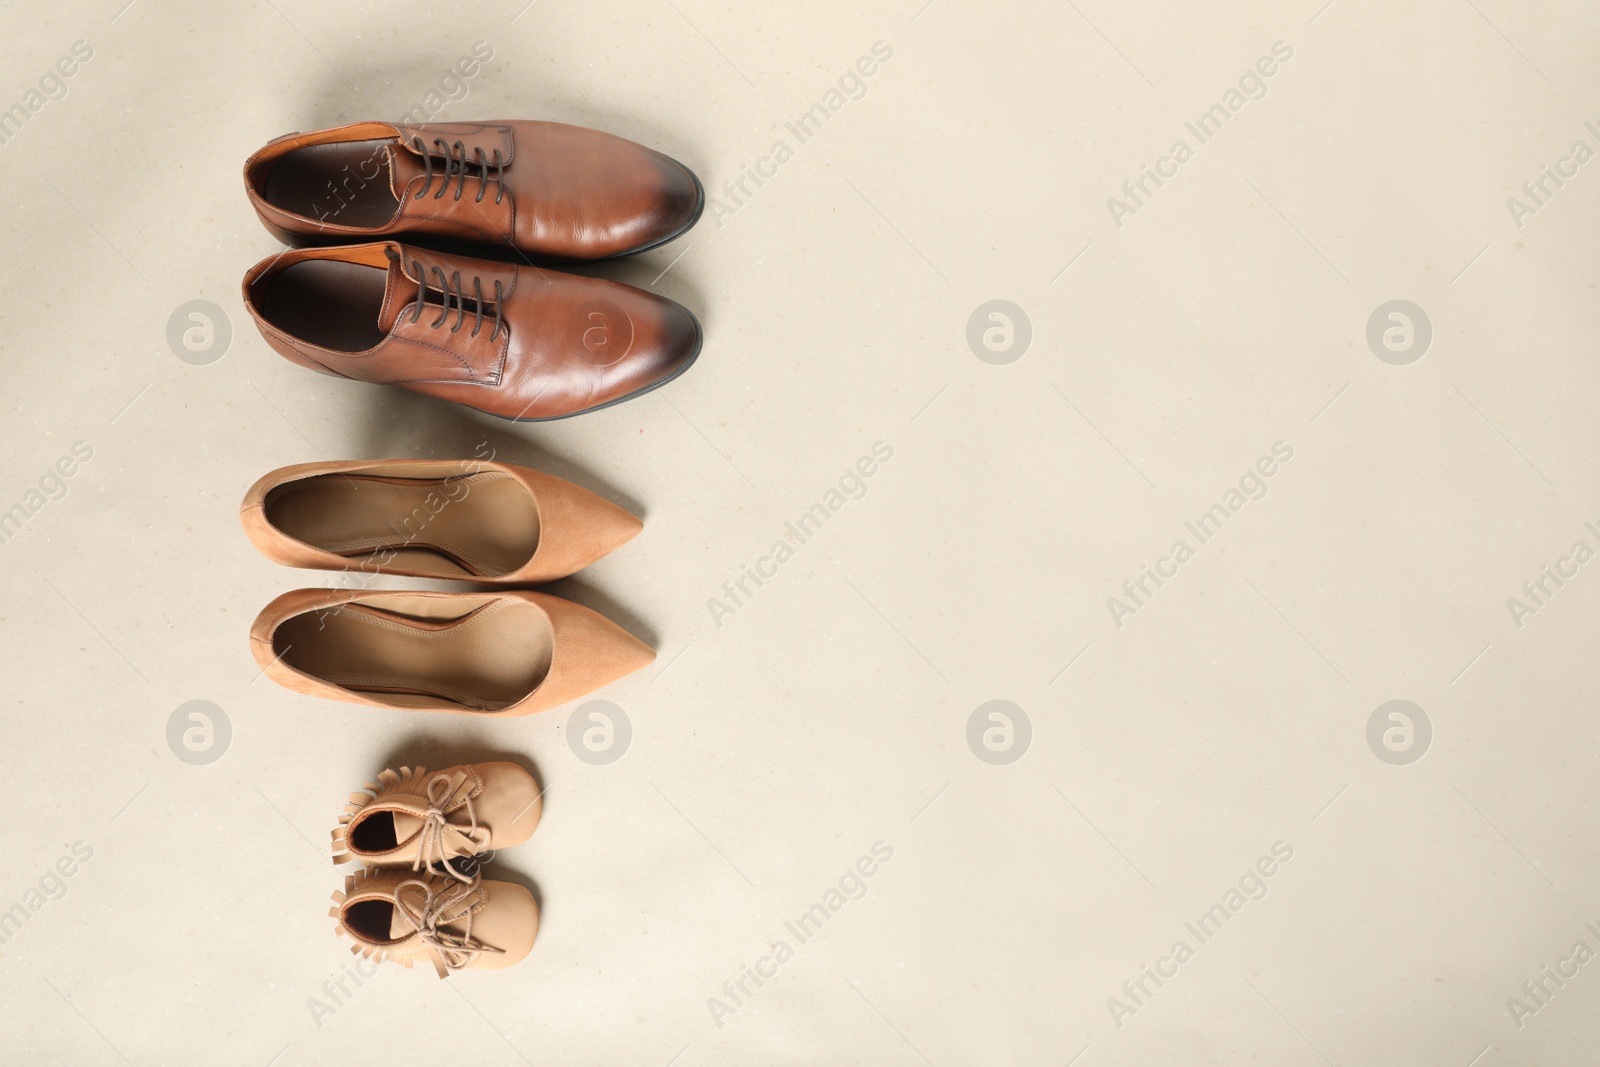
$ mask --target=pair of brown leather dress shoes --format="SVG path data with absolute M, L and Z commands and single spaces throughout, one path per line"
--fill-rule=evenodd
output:
M 570 575 L 632 539 L 643 527 L 634 515 L 563 479 L 511 464 L 478 459 L 321 462 L 279 468 L 263 477 L 246 493 L 240 517 L 249 539 L 267 557 L 288 566 L 345 571 L 356 587 L 302 589 L 283 594 L 261 611 L 251 630 L 252 654 L 266 675 L 295 692 L 393 710 L 429 710 L 494 717 L 521 716 L 575 700 L 654 661 L 654 651 L 598 613 L 554 596 L 512 587 L 546 582 Z M 380 575 L 462 580 L 491 588 L 469 592 L 364 589 Z
M 279 138 L 249 157 L 244 172 L 247 194 L 265 226 L 283 241 L 304 247 L 268 258 L 249 270 L 243 282 L 244 302 L 268 344 L 290 361 L 322 373 L 405 388 L 514 420 L 541 421 L 603 408 L 657 388 L 687 370 L 699 353 L 703 333 L 693 314 L 673 301 L 621 283 L 563 273 L 537 263 L 602 259 L 636 253 L 670 241 L 694 226 L 705 204 L 701 183 L 687 167 L 660 153 L 604 132 L 537 120 L 426 124 L 367 122 Z

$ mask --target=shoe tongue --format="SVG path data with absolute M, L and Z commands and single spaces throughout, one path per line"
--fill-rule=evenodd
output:
M 393 811 L 392 816 L 396 842 L 405 842 L 409 840 L 419 831 L 423 824 L 423 818 L 403 811 Z
M 391 332 L 400 316 L 417 298 L 418 282 L 405 274 L 399 259 L 390 259 L 385 284 L 385 296 L 377 324 L 386 336 Z
M 389 165 L 391 189 L 397 200 L 401 199 L 408 184 L 415 178 L 425 173 L 425 168 L 422 158 L 413 147 L 401 142 L 396 142 L 389 150 Z M 437 165 L 433 168 L 438 171 Z
M 415 927 L 405 919 L 401 910 L 398 906 L 392 906 L 389 937 L 393 940 L 401 940 L 415 932 Z

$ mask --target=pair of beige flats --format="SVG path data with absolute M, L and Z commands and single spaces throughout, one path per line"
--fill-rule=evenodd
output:
M 250 539 L 265 556 L 288 566 L 344 571 L 356 588 L 297 589 L 273 600 L 257 617 L 251 631 L 251 651 L 264 673 L 292 691 L 376 707 L 510 717 L 531 714 L 575 700 L 653 662 L 652 649 L 596 612 L 553 596 L 511 587 L 552 581 L 573 574 L 638 535 L 643 523 L 627 511 L 563 479 L 512 464 L 475 459 L 322 462 L 279 468 L 256 482 L 241 504 L 241 521 Z M 462 580 L 491 588 L 475 592 L 397 591 L 359 588 L 380 575 Z
M 483 856 L 527 841 L 539 824 L 542 807 L 538 782 L 524 768 L 504 761 L 454 766 L 432 774 L 420 767 L 384 771 L 361 791 L 352 794 L 332 834 L 335 863 L 358 862 L 363 869 L 346 878 L 343 890 L 334 893 L 330 916 L 337 920 L 336 934 L 352 939 L 351 952 L 375 961 L 393 961 L 409 969 L 419 962 L 430 963 L 441 978 L 463 969 L 500 970 L 511 966 L 528 956 L 538 931 L 539 911 L 531 891 L 518 884 L 482 878 Z

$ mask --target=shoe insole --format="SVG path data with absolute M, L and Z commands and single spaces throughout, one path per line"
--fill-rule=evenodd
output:
M 347 831 L 350 845 L 361 852 L 371 854 L 391 851 L 398 846 L 398 835 L 393 811 L 379 811 L 361 815 Z
M 270 205 L 316 221 L 360 227 L 380 227 L 391 221 L 400 206 L 390 186 L 391 175 L 390 154 L 394 143 L 383 139 L 308 146 L 293 150 L 275 162 L 264 183 L 263 195 Z
M 388 899 L 369 899 L 355 902 L 344 909 L 342 919 L 345 926 L 362 941 L 375 944 L 385 944 L 402 940 L 412 932 L 411 924 L 399 922 L 399 912 Z
M 265 503 L 267 521 L 291 537 L 362 564 L 373 572 L 406 570 L 442 578 L 498 577 L 525 565 L 537 550 L 540 532 L 538 511 L 531 493 L 511 475 L 493 471 L 443 479 L 414 479 L 358 474 L 323 475 L 289 482 L 270 492 Z
M 389 275 L 387 269 L 331 259 L 309 259 L 289 265 L 272 279 L 261 301 L 261 313 L 270 323 L 294 337 L 317 346 L 343 352 L 364 352 L 378 345 L 386 336 L 379 323 Z
M 409 707 L 498 711 L 525 698 L 541 683 L 549 671 L 553 652 L 553 634 L 546 615 L 531 602 L 509 599 L 494 599 L 454 619 L 423 619 L 351 602 L 324 612 L 309 612 L 284 622 L 274 634 L 274 651 L 292 668 L 355 692 L 381 694 L 388 702 Z
M 409 843 L 417 834 L 424 824 L 423 819 L 406 812 L 380 810 L 362 813 L 353 821 L 347 831 L 348 843 L 353 850 L 368 855 L 393 851 L 403 842 Z

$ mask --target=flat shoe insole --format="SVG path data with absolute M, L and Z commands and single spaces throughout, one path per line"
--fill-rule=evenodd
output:
M 546 615 L 529 602 L 500 598 L 452 620 L 419 619 L 358 604 L 346 604 L 324 611 L 312 611 L 284 622 L 274 634 L 275 650 L 290 667 L 355 692 L 380 693 L 393 703 L 419 707 L 453 706 L 480 711 L 497 711 L 529 696 L 548 674 L 553 652 L 553 634 Z
M 539 545 L 539 514 L 532 495 L 515 477 L 491 471 L 444 479 L 417 479 L 357 474 L 328 474 L 289 482 L 275 489 L 265 501 L 266 518 L 274 527 L 303 542 L 369 565 L 371 570 L 409 570 L 443 578 L 498 577 L 527 564 Z
M 386 335 L 378 324 L 387 286 L 388 270 L 336 260 L 312 259 L 292 264 L 272 279 L 260 305 L 263 316 L 271 323 L 296 338 L 324 348 L 345 352 L 364 352 L 378 345 Z
M 264 181 L 262 195 L 274 206 L 297 215 L 322 222 L 361 227 L 380 227 L 391 221 L 400 206 L 390 186 L 390 141 L 375 140 L 308 146 L 291 151 L 276 162 Z

